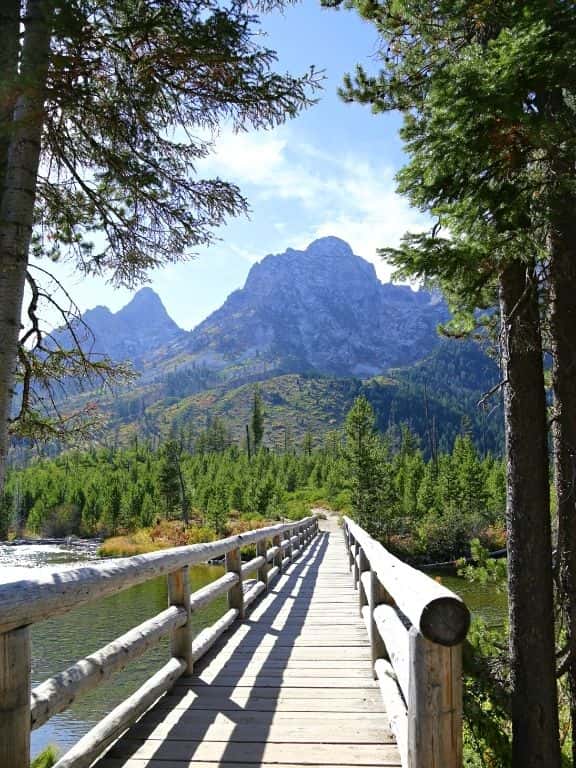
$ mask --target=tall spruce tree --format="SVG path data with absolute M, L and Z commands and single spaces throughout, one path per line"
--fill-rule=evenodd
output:
M 258 387 L 254 390 L 251 420 L 251 427 L 253 439 L 253 444 L 254 452 L 258 452 L 262 444 L 264 433 L 264 409 L 262 397 Z
M 225 120 L 235 128 L 275 126 L 310 103 L 310 91 L 317 83 L 314 72 L 298 78 L 274 72 L 275 53 L 260 44 L 253 4 L 240 0 L 225 4 L 206 0 L 2 0 L 0 14 L 0 339 L 0 492 L 3 487 L 9 427 L 13 425 L 13 396 L 15 375 L 22 379 L 19 425 L 47 427 L 46 417 L 34 416 L 33 379 L 49 384 L 53 375 L 64 376 L 71 350 L 54 350 L 44 341 L 38 300 L 52 301 L 51 292 L 40 285 L 44 270 L 35 269 L 30 257 L 68 258 L 78 273 L 105 275 L 115 284 L 131 286 L 144 279 L 150 269 L 190 256 L 194 247 L 211 242 L 213 229 L 228 216 L 246 211 L 246 202 L 236 187 L 219 179 L 198 179 L 194 170 L 197 162 L 209 153 L 214 132 Z M 25 283 L 30 287 L 31 301 L 26 311 L 31 326 L 20 332 Z M 32 349 L 43 349 L 42 355 L 31 355 Z
M 375 427 L 375 415 L 372 407 L 366 397 L 360 396 L 355 401 L 347 416 L 345 425 L 346 439 L 346 456 L 349 468 L 352 497 L 352 505 L 354 516 L 358 523 L 372 535 L 378 535 L 380 531 L 380 465 Z
M 575 7 L 562 2 L 424 3 L 417 0 L 350 2 L 376 26 L 384 41 L 383 69 L 373 77 L 359 69 L 355 79 L 346 79 L 343 97 L 371 104 L 375 111 L 398 109 L 405 115 L 403 135 L 410 160 L 399 175 L 400 189 L 418 206 L 431 212 L 438 222 L 431 234 L 407 237 L 400 251 L 388 252 L 405 273 L 438 279 L 456 308 L 455 327 L 470 328 L 473 309 L 493 304 L 497 290 L 499 297 L 508 483 L 507 516 L 509 560 L 510 644 L 513 713 L 513 766 L 559 766 L 547 443 L 540 314 L 541 286 L 545 278 L 551 287 L 556 416 L 555 445 L 559 499 L 560 551 L 574 651 L 576 632 L 576 521 L 574 506 L 573 452 L 576 441 L 576 386 L 569 374 L 576 359 L 576 299 L 573 249 L 576 130 Z M 576 723 L 576 659 L 574 655 L 572 710 Z M 450 231 L 450 239 L 437 236 L 442 227 Z

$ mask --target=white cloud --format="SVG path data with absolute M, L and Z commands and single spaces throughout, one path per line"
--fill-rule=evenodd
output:
M 302 247 L 317 237 L 335 235 L 349 242 L 355 252 L 374 263 L 381 279 L 389 279 L 391 269 L 375 254 L 378 247 L 398 245 L 405 231 L 422 231 L 428 224 L 426 218 L 395 193 L 394 171 L 389 165 L 352 151 L 342 156 L 332 155 L 317 146 L 292 140 L 287 127 L 269 133 L 223 134 L 216 140 L 216 152 L 206 162 L 208 171 L 216 172 L 240 185 L 254 208 L 254 224 L 258 225 L 258 207 L 275 204 L 273 228 L 283 239 L 283 246 Z

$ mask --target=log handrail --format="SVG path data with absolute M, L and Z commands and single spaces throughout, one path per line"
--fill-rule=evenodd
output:
M 158 698 L 169 690 L 180 676 L 192 674 L 194 662 L 202 657 L 268 586 L 271 580 L 287 566 L 318 533 L 318 515 L 312 515 L 300 521 L 266 527 L 209 543 L 186 546 L 72 569 L 44 571 L 38 576 L 0 584 L 0 767 L 30 768 L 30 731 L 66 709 L 81 695 L 99 685 L 168 635 L 170 639 L 170 660 L 149 680 L 101 721 L 58 761 L 55 768 L 86 768 Z M 30 691 L 31 648 L 30 625 L 160 576 L 168 577 L 169 607 Z M 227 573 L 213 582 L 190 594 L 188 567 L 222 556 L 226 558 Z M 223 594 L 228 594 L 229 609 L 223 616 L 192 639 L 191 615 Z M 257 556 L 242 566 L 240 549 L 248 545 L 257 545 Z M 287 552 L 281 554 L 281 536 L 287 536 Z M 257 579 L 246 582 L 242 578 L 257 570 Z M 274 559 L 275 567 L 268 568 L 268 558 Z M 301 548 L 290 546 L 295 537 Z
M 397 740 L 403 768 L 462 768 L 462 644 L 470 626 L 470 614 L 462 599 L 434 580 L 396 558 L 352 520 L 344 516 L 343 527 L 349 565 L 359 596 L 359 610 L 365 622 L 370 641 L 374 676 L 379 682 L 386 704 L 391 726 Z

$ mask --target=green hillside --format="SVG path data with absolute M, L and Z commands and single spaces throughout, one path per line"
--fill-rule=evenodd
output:
M 181 433 L 190 443 L 216 416 L 225 422 L 234 441 L 241 442 L 250 419 L 254 388 L 259 386 L 266 411 L 265 445 L 272 449 L 301 444 L 306 433 L 311 433 L 313 444 L 319 445 L 327 432 L 340 428 L 357 395 L 365 394 L 375 409 L 378 427 L 381 431 L 407 424 L 420 436 L 424 452 L 429 454 L 431 438 L 439 450 L 451 450 L 454 439 L 462 430 L 463 421 L 468 425 L 476 443 L 483 452 L 490 451 L 497 453 L 501 451 L 501 426 L 498 412 L 488 418 L 475 408 L 476 396 L 444 390 L 441 394 L 428 385 L 425 395 L 424 385 L 404 378 L 406 372 L 396 371 L 394 377 L 377 377 L 365 381 L 297 374 L 288 374 L 227 389 L 221 386 L 182 397 L 158 397 L 159 392 L 150 387 L 135 390 L 103 405 L 111 410 L 108 431 L 120 445 L 127 445 L 134 436 L 161 440 L 172 433 Z

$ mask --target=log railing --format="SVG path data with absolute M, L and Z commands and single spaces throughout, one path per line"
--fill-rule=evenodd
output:
M 182 547 L 65 570 L 44 571 L 36 577 L 0 585 L 0 767 L 5 768 L 30 768 L 30 732 L 67 708 L 83 694 L 104 682 L 165 637 L 170 637 L 170 660 L 132 695 L 113 710 L 56 763 L 56 768 L 86 768 L 182 676 L 192 674 L 194 662 L 202 657 L 235 621 L 243 618 L 247 609 L 269 584 L 318 533 L 318 517 L 312 516 L 300 521 L 271 526 L 213 542 Z M 168 579 L 168 608 L 31 690 L 31 654 L 30 625 L 163 575 Z M 189 567 L 223 556 L 226 561 L 226 574 L 190 595 Z M 193 613 L 224 594 L 228 594 L 228 609 L 220 619 L 193 638 L 191 619 Z M 257 556 L 242 564 L 241 548 L 256 544 Z M 258 578 L 248 581 L 244 579 L 255 572 Z
M 461 599 L 440 584 L 396 558 L 351 520 L 344 517 L 344 531 L 350 566 L 359 595 L 359 608 L 365 621 L 370 641 L 374 676 L 379 682 L 386 705 L 391 726 L 395 734 L 404 768 L 462 768 L 462 644 L 469 628 L 470 618 L 469 611 Z

